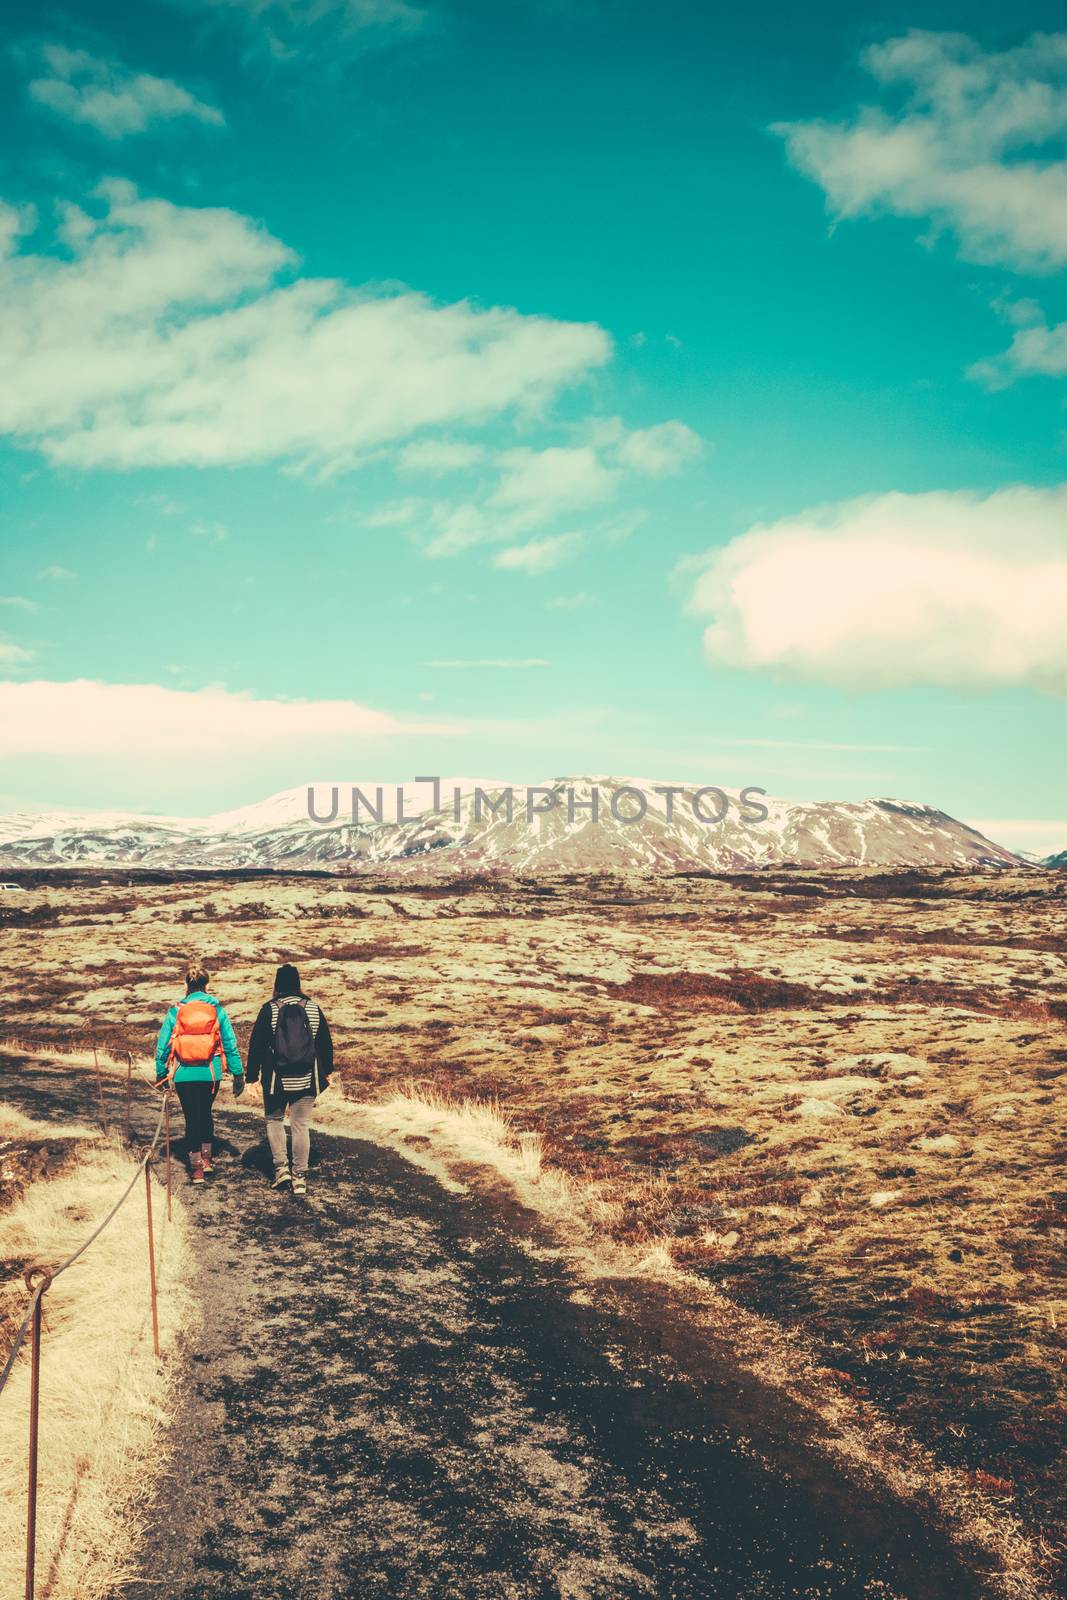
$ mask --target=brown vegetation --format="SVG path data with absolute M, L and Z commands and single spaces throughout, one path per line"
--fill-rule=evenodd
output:
M 36 1593 L 58 1600 L 104 1600 L 129 1576 L 152 1482 L 161 1465 L 161 1436 L 174 1399 L 177 1364 L 153 1356 L 147 1287 L 145 1209 L 138 1192 L 72 1268 L 55 1279 L 44 1300 Z M 130 1154 L 87 1128 L 34 1123 L 9 1107 L 0 1107 L 0 1355 L 5 1359 L 28 1300 L 22 1274 L 28 1263 L 56 1264 L 81 1244 L 112 1205 L 135 1171 Z M 0 1403 L 0 1546 L 9 1553 L 0 1570 L 0 1600 L 23 1595 L 22 1550 L 24 1546 L 29 1366 L 19 1358 Z M 182 1213 L 167 1223 L 161 1207 L 157 1226 L 161 1349 L 167 1358 L 190 1323 L 189 1252 Z
M 411 1081 L 438 1097 L 497 1102 L 516 1131 L 539 1137 L 545 1161 L 600 1198 L 604 1230 L 622 1245 L 666 1240 L 672 1259 L 747 1309 L 772 1319 L 811 1350 L 826 1379 L 894 1420 L 1047 1536 L 1066 1519 L 1054 1451 L 1064 1425 L 1062 1248 L 1067 1232 L 1057 1089 L 1067 1067 L 1062 874 L 700 875 L 625 884 L 571 877 L 532 886 L 488 880 L 416 886 L 322 878 L 147 882 L 138 888 L 41 879 L 26 897 L 27 919 L 0 932 L 4 958 L 26 974 L 2 1019 L 21 1038 L 148 1052 L 194 931 L 243 1041 L 280 960 L 293 960 L 330 1015 L 349 1095 L 376 1099 Z

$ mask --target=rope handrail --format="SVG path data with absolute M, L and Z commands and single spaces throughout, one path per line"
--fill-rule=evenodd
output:
M 31 1297 L 0 1376 L 0 1394 L 9 1378 L 40 1298 L 53 1281 L 77 1261 L 109 1224 L 126 1200 L 157 1150 L 167 1108 L 168 1087 L 151 1142 L 145 1151 L 128 1185 L 111 1209 L 89 1236 L 67 1258 L 53 1269 L 37 1265 L 27 1268 L 24 1277 Z

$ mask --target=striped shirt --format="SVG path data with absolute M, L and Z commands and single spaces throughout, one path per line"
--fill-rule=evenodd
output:
M 270 1002 L 272 1036 L 276 1034 L 282 1006 L 292 1004 L 305 1006 L 314 1042 L 317 1037 L 321 1019 L 321 1013 L 315 1002 L 297 995 L 292 995 L 274 999 Z M 314 1064 L 307 1071 L 296 1075 L 287 1075 L 279 1072 L 276 1087 L 280 1087 L 286 1094 L 301 1094 L 313 1089 Z

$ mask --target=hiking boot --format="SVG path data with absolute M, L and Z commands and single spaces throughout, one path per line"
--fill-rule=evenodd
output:
M 213 1172 L 213 1159 L 212 1144 L 209 1142 L 201 1145 L 201 1160 L 204 1173 L 209 1174 Z
M 305 1196 L 307 1191 L 306 1177 L 302 1174 L 294 1173 L 292 1179 L 292 1193 L 296 1196 Z
M 272 1187 L 276 1190 L 280 1190 L 290 1186 L 293 1180 L 288 1166 L 276 1169 Z
M 204 1166 L 202 1157 L 199 1153 L 195 1153 L 190 1156 L 191 1182 L 194 1184 L 203 1184 L 204 1180 Z

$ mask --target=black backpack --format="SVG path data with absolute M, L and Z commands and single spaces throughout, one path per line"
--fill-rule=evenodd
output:
M 288 1089 L 290 1085 L 287 1081 L 306 1079 L 309 1073 L 313 1073 L 315 1064 L 315 1046 L 313 1033 L 307 1013 L 307 1000 L 280 1005 L 274 1039 L 274 1052 L 276 1079 L 281 1079 L 281 1087 Z

